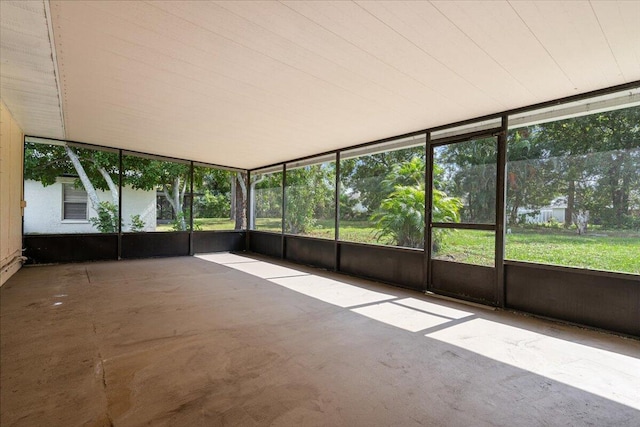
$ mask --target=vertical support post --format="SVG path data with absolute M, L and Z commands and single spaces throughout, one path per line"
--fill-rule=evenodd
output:
M 189 165 L 190 165 L 189 175 L 190 179 L 190 194 L 189 211 L 190 215 L 189 222 L 189 255 L 192 256 L 194 255 L 193 242 L 193 232 L 194 232 L 193 228 L 194 221 L 193 207 L 194 185 L 194 162 L 190 161 Z
M 281 258 L 285 260 L 285 249 L 286 251 L 285 243 L 286 245 L 284 231 L 285 233 L 285 226 L 286 204 L 286 173 L 287 169 L 286 164 L 283 164 L 282 189 L 282 207 L 281 230 Z
M 498 138 L 497 178 L 496 187 L 496 216 L 495 255 L 496 281 L 496 301 L 499 307 L 505 307 L 504 253 L 505 251 L 505 226 L 506 208 L 505 204 L 506 198 L 506 157 L 507 145 L 508 115 L 502 116 L 502 128 Z
M 123 178 L 123 149 L 118 149 L 119 161 L 118 190 L 118 227 L 117 250 L 117 258 L 118 260 L 122 259 L 122 212 Z
M 426 136 L 425 151 L 425 190 L 426 194 L 425 207 L 424 249 L 424 289 L 428 292 L 431 288 L 431 272 L 432 242 L 432 229 L 431 225 L 432 221 L 433 187 L 433 172 L 433 162 L 434 158 L 433 153 L 433 147 L 431 147 L 431 133 L 427 132 Z
M 253 208 L 251 202 L 252 194 L 251 187 L 251 173 L 248 169 L 246 172 L 247 181 L 246 184 L 247 191 L 246 192 L 245 215 L 247 227 L 245 231 L 245 251 L 250 251 L 250 237 L 251 231 L 254 228 L 252 210 Z
M 341 190 L 340 183 L 340 170 L 341 155 L 340 151 L 337 151 L 335 161 L 335 188 L 334 205 L 335 203 L 334 222 L 335 229 L 334 238 L 334 271 L 340 271 L 340 250 L 339 239 L 340 217 L 340 194 Z

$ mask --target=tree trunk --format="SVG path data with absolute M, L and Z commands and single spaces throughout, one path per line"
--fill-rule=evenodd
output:
M 230 219 L 232 220 L 236 220 L 236 211 L 237 207 L 236 196 L 236 183 L 237 179 L 235 174 L 231 174 L 230 181 L 231 181 L 230 200 Z
M 575 198 L 575 180 L 570 180 L 568 185 L 567 196 L 567 206 L 565 210 L 564 220 L 564 224 L 565 228 L 569 228 L 573 222 L 573 217 Z
M 165 197 L 169 202 L 174 212 L 176 221 L 178 223 L 180 230 L 184 231 L 187 230 L 187 227 L 183 210 L 182 201 L 183 196 L 186 189 L 186 179 L 182 186 L 182 190 L 180 185 L 181 181 L 179 177 L 176 177 L 173 182 L 172 187 L 172 191 L 170 192 L 166 184 L 163 184 L 163 193 Z
M 255 188 L 257 184 L 265 180 L 265 176 L 263 175 L 261 176 L 250 184 L 250 202 L 251 210 L 249 213 L 249 219 L 248 228 L 252 229 L 255 228 L 255 213 L 256 209 L 255 202 Z
M 116 186 L 111 177 L 104 168 L 100 167 L 99 166 L 98 170 L 105 180 L 110 190 L 112 198 L 113 204 L 114 206 L 119 207 L 119 197 L 118 186 Z
M 98 197 L 97 193 L 78 157 L 74 151 L 69 147 L 65 145 L 64 148 L 75 169 L 78 174 L 79 178 L 83 185 L 93 208 L 97 212 L 100 206 L 100 201 Z
M 237 172 L 235 181 L 239 184 L 235 186 L 235 207 L 234 211 L 235 221 L 235 230 L 245 229 L 247 225 L 246 222 L 246 210 L 247 190 L 245 181 L 245 176 L 241 172 Z M 239 186 L 241 191 L 236 188 Z
M 174 193 L 174 195 L 176 202 L 176 206 L 179 208 L 176 214 L 179 219 L 180 227 L 181 230 L 187 230 L 186 222 L 184 213 L 183 204 L 183 200 L 186 189 L 187 180 L 185 179 L 181 190 L 180 185 L 180 178 L 176 177 L 174 180 L 174 188 L 177 189 Z

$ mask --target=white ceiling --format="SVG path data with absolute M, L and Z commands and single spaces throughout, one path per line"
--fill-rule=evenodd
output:
M 19 3 L 2 1 L 2 98 L 28 135 L 66 139 L 243 168 L 251 168 L 616 85 L 640 80 L 640 1 L 557 1 L 305 2 L 138 2 L 62 1 Z M 50 52 L 43 43 L 50 37 L 44 13 L 49 5 L 55 51 Z M 52 72 L 57 66 L 59 86 Z
M 45 9 L 46 4 L 41 1 L 29 2 L 16 2 L 0 1 L 0 95 L 23 130 L 35 135 L 45 135 L 52 138 L 64 138 L 64 130 L 58 86 L 52 58 L 52 47 Z

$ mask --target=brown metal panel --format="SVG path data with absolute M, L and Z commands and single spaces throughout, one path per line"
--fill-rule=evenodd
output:
M 302 264 L 333 270 L 335 265 L 335 240 L 317 239 L 297 236 L 285 235 L 285 258 L 292 261 Z
M 219 252 L 234 251 L 245 251 L 245 231 L 195 231 L 192 236 L 193 253 Z
M 459 298 L 478 302 L 491 305 L 496 305 L 495 295 L 496 273 L 495 268 L 483 266 L 438 260 L 431 260 L 431 275 L 432 283 L 431 290 L 436 293 L 441 293 Z
M 159 257 L 182 256 L 189 256 L 189 232 L 146 232 L 141 233 L 128 233 L 122 234 L 122 255 L 122 259 Z
M 506 295 L 506 307 L 539 315 L 640 337 L 640 276 L 594 272 L 587 270 L 522 263 L 505 262 Z
M 249 232 L 250 234 L 250 251 L 260 254 L 280 258 L 282 255 L 282 237 L 280 233 L 274 233 L 255 231 L 253 230 Z
M 424 287 L 423 271 L 424 267 L 424 252 L 420 250 L 403 249 L 390 247 L 339 242 L 340 271 L 357 276 L 368 278 L 406 288 L 423 291 Z
M 106 260 L 118 260 L 118 234 L 68 234 L 66 235 L 24 235 L 23 243 L 25 250 L 24 254 L 28 259 L 27 264 L 53 263 L 61 263 Z

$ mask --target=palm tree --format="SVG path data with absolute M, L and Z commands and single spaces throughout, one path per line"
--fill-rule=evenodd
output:
M 382 201 L 379 209 L 371 216 L 378 229 L 376 236 L 377 240 L 390 238 L 399 246 L 420 248 L 424 246 L 425 181 L 424 176 L 425 166 L 424 159 L 416 156 L 412 160 L 394 166 L 382 183 L 387 188 L 394 188 L 390 195 Z M 449 197 L 442 191 L 434 189 L 432 216 L 434 222 L 459 222 L 462 204 L 459 199 Z M 433 237 L 435 247 L 439 244 L 444 230 L 437 230 Z

